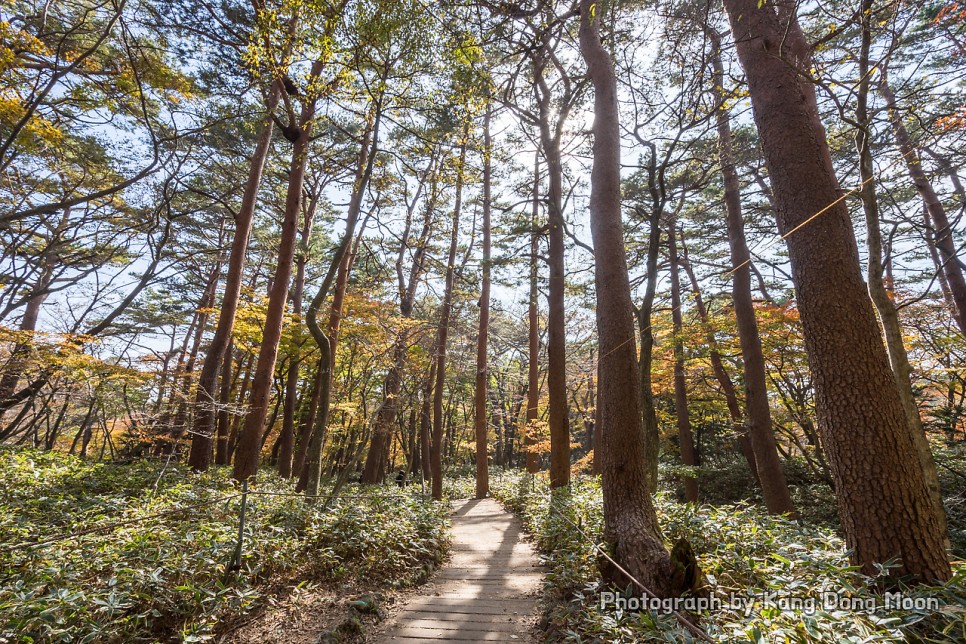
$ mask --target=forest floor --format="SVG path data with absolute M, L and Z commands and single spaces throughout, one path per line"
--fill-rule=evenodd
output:
M 301 587 L 227 634 L 220 641 L 232 644 L 260 644 L 268 642 L 307 644 L 330 642 L 363 641 L 376 644 L 430 641 L 510 641 L 528 643 L 540 641 L 535 632 L 538 616 L 537 599 L 542 587 L 543 573 L 534 550 L 526 540 L 521 522 L 493 499 L 475 500 L 462 499 L 453 502 L 450 517 L 452 522 L 450 554 L 445 564 L 422 586 L 391 591 L 382 586 L 368 586 L 354 583 Z

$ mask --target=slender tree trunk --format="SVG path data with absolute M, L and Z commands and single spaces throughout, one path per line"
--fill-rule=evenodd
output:
M 898 110 L 896 97 L 889 84 L 887 74 L 887 65 L 883 64 L 880 69 L 879 91 L 885 99 L 893 132 L 913 184 L 920 195 L 935 227 L 933 232 L 935 245 L 942 257 L 942 268 L 955 305 L 953 315 L 962 334 L 966 335 L 966 281 L 961 264 L 957 255 L 954 239 L 954 230 L 951 225 L 944 207 L 922 167 L 920 154 L 902 120 L 902 116 Z
M 373 171 L 379 144 L 379 130 L 382 116 L 383 98 L 381 93 L 372 103 L 360 147 L 354 182 L 346 219 L 346 228 L 341 242 L 323 282 L 309 306 L 307 320 L 309 328 L 320 351 L 320 366 L 323 370 L 318 410 L 306 453 L 306 465 L 298 486 L 305 489 L 307 496 L 314 497 L 318 493 L 322 469 L 322 454 L 326 436 L 334 371 L 339 325 L 342 315 L 343 301 L 354 249 L 353 245 L 356 225 L 362 207 L 363 199 Z M 318 313 L 329 291 L 333 278 L 343 271 L 343 283 L 337 290 L 338 301 L 333 303 L 327 330 L 331 335 L 327 335 L 318 323 Z M 337 488 L 345 482 L 342 475 L 336 483 Z M 383 83 L 388 73 L 387 67 L 383 75 Z
M 525 441 L 526 451 L 526 470 L 533 475 L 540 470 L 540 456 L 533 448 L 537 442 L 536 432 L 539 415 L 540 383 L 540 340 L 538 300 L 539 295 L 538 284 L 538 251 L 537 221 L 540 200 L 539 191 L 539 153 L 536 153 L 534 165 L 532 210 L 531 219 L 529 273 L 528 322 L 528 378 Z
M 696 468 L 698 464 L 695 451 L 693 434 L 689 414 L 685 374 L 685 363 L 683 337 L 683 322 L 680 284 L 675 225 L 672 220 L 668 238 L 671 285 L 672 318 L 674 331 L 674 364 L 673 373 L 675 408 L 682 465 Z M 699 495 L 697 475 L 687 475 L 684 477 L 685 501 L 697 504 Z
M 861 15 L 862 37 L 858 64 L 859 82 L 856 94 L 856 146 L 858 154 L 861 185 L 860 195 L 866 220 L 868 256 L 867 278 L 869 294 L 878 312 L 886 343 L 888 355 L 908 424 L 937 516 L 942 522 L 942 533 L 948 534 L 945 513 L 937 470 L 928 440 L 923 430 L 919 410 L 914 397 L 911 378 L 912 370 L 903 340 L 898 311 L 885 285 L 883 274 L 883 247 L 871 145 L 871 120 L 868 110 L 870 52 L 872 36 L 870 22 L 872 14 L 872 0 L 863 0 Z
M 295 339 L 290 355 L 290 365 L 285 384 L 285 399 L 283 411 L 283 428 L 279 439 L 278 468 L 280 477 L 287 479 L 292 477 L 293 469 L 293 455 L 295 439 L 295 419 L 297 404 L 300 357 L 302 342 L 302 312 L 308 247 L 320 192 L 316 190 L 312 196 L 310 204 L 305 211 L 303 225 L 299 234 L 298 253 L 292 287 L 292 311 L 296 326 Z
M 813 108 L 815 88 L 798 75 L 807 60 L 794 58 L 796 50 L 807 49 L 803 36 L 781 23 L 773 5 L 759 6 L 757 0 L 725 0 L 740 60 L 746 74 L 755 118 L 773 187 L 778 225 L 787 241 L 804 333 L 806 350 L 814 381 L 818 426 L 836 483 L 840 519 L 853 561 L 869 574 L 876 574 L 875 564 L 896 558 L 902 561 L 897 572 L 928 581 L 950 578 L 941 521 L 934 511 L 919 459 L 907 458 L 916 451 L 861 273 L 854 232 L 831 162 L 824 128 Z
M 428 376 L 423 390 L 420 417 L 420 441 L 422 476 L 424 481 L 430 481 L 432 477 L 432 468 L 431 464 L 432 452 L 431 446 L 432 406 L 433 385 L 435 381 L 435 359 L 430 364 Z
M 600 363 L 598 394 L 602 440 L 602 471 L 604 510 L 604 535 L 611 553 L 620 564 L 659 597 L 673 595 L 671 558 L 663 543 L 648 488 L 643 421 L 636 356 L 634 323 L 622 225 L 620 178 L 620 132 L 615 73 L 612 60 L 601 43 L 599 33 L 600 5 L 591 0 L 581 0 L 579 38 L 580 48 L 595 90 L 593 161 L 590 203 L 591 231 L 594 245 Z M 616 570 L 603 566 L 604 579 L 624 587 L 628 581 Z
M 232 381 L 233 358 L 232 354 L 233 342 L 229 340 L 229 344 L 226 350 L 220 377 L 220 383 L 219 406 L 217 420 L 215 454 L 215 465 L 224 465 L 228 464 L 228 438 L 231 415 L 228 408 L 231 399 Z
M 488 432 L 487 395 L 489 376 L 487 362 L 488 338 L 489 329 L 491 238 L 490 222 L 491 210 L 491 158 L 492 144 L 490 131 L 491 107 L 488 102 L 484 119 L 483 172 L 482 235 L 482 280 L 480 301 L 479 330 L 477 341 L 477 366 L 475 388 L 475 412 L 474 416 L 476 447 L 476 498 L 485 498 L 489 490 L 488 473 L 488 455 L 487 436 Z
M 702 298 L 699 284 L 688 258 L 687 247 L 682 236 L 682 246 L 679 262 L 688 277 L 697 312 L 705 331 L 705 335 L 709 348 L 709 357 L 714 375 L 722 390 L 741 452 L 749 466 L 753 479 L 760 485 L 757 469 L 757 464 L 752 443 L 744 422 L 744 416 L 738 399 L 733 381 L 725 368 L 711 322 L 711 318 Z
M 765 505 L 769 512 L 796 514 L 779 457 L 772 425 L 771 412 L 768 399 L 766 370 L 752 294 L 750 256 L 745 237 L 739 182 L 735 164 L 729 115 L 725 105 L 724 75 L 720 51 L 720 38 L 716 32 L 708 30 L 712 45 L 712 59 L 717 110 L 718 155 L 725 189 L 726 222 L 732 267 L 732 295 L 743 362 L 748 428 L 756 459 L 758 477 L 761 484 Z
M 456 255 L 461 211 L 466 152 L 469 135 L 469 122 L 465 122 L 463 129 L 459 160 L 457 166 L 456 191 L 448 256 L 446 267 L 445 288 L 436 340 L 436 377 L 433 405 L 433 425 L 431 448 L 432 493 L 434 499 L 442 500 L 442 446 L 444 426 L 443 403 L 445 389 L 447 346 L 453 303 L 456 267 Z
M 293 264 L 299 215 L 301 211 L 303 189 L 316 102 L 310 100 L 303 108 L 299 123 L 298 135 L 293 144 L 285 209 L 279 244 L 278 259 L 270 295 L 260 349 L 252 382 L 249 409 L 236 446 L 233 475 L 238 481 L 248 479 L 256 473 L 258 467 L 263 430 L 268 408 Z M 320 63 L 315 62 L 311 76 L 317 79 Z
M 273 113 L 280 98 L 280 82 L 276 81 L 272 85 L 268 99 L 268 113 L 250 162 L 249 173 L 242 200 L 235 222 L 235 231 L 229 256 L 225 287 L 216 328 L 207 352 L 198 381 L 191 447 L 188 460 L 189 466 L 198 471 L 205 471 L 210 466 L 212 447 L 212 436 L 215 430 L 216 416 L 214 402 L 218 373 L 222 365 L 231 339 L 240 298 L 242 281 L 246 257 L 263 170 L 270 150 L 274 126 Z

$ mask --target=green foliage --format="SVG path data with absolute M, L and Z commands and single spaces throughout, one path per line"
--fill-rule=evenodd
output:
M 240 498 L 219 500 L 239 492 L 222 469 L 198 476 L 179 467 L 140 462 L 130 465 L 91 463 L 59 454 L 27 450 L 0 451 L 0 465 L 4 472 L 0 494 L 0 640 L 67 642 L 107 641 L 126 642 L 151 641 L 177 636 L 193 642 L 210 640 L 228 620 L 241 616 L 290 584 L 351 578 L 395 586 L 416 583 L 441 560 L 445 549 L 445 507 L 396 489 L 377 490 L 364 497 L 350 497 L 329 511 L 307 505 L 301 497 L 258 494 L 267 492 L 291 494 L 290 484 L 265 476 L 249 498 L 241 569 L 227 576 L 225 568 L 235 548 Z M 45 540 L 123 521 L 132 522 L 101 533 L 82 535 L 47 545 L 9 550 L 12 545 Z M 175 514 L 154 518 L 156 514 L 178 510 Z
M 865 602 L 877 597 L 874 590 L 879 580 L 865 577 L 850 566 L 843 542 L 828 529 L 805 526 L 744 505 L 696 506 L 677 504 L 661 493 L 656 498 L 658 516 L 668 544 L 686 536 L 693 547 L 714 596 L 722 600 L 722 610 L 701 616 L 701 625 L 715 640 L 725 642 L 948 642 L 966 639 L 966 566 L 954 564 L 954 579 L 943 586 L 899 589 L 906 598 L 937 598 L 940 608 L 935 611 L 901 611 L 885 609 L 880 595 L 878 608 L 822 610 L 821 593 L 831 593 Z M 678 642 L 692 641 L 671 616 L 650 612 L 620 612 L 610 608 L 601 609 L 596 552 L 568 521 L 549 511 L 549 491 L 542 478 L 530 481 L 524 476 L 504 480 L 503 486 L 493 486 L 495 495 L 522 518 L 528 531 L 533 534 L 549 568 L 545 593 L 546 622 L 553 640 L 625 642 L 659 641 Z M 568 492 L 555 492 L 554 505 L 599 544 L 602 540 L 603 514 L 599 479 L 579 477 Z M 730 595 L 757 598 L 774 591 L 786 596 L 819 598 L 817 611 L 753 604 L 749 608 L 730 606 Z

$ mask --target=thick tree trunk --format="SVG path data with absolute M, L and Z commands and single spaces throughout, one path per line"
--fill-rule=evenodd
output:
M 487 395 L 489 376 L 487 362 L 488 338 L 489 329 L 491 233 L 490 229 L 491 203 L 491 154 L 492 144 L 490 131 L 491 107 L 488 103 L 484 120 L 482 220 L 482 280 L 480 302 L 479 329 L 477 341 L 477 362 L 475 388 L 475 404 L 474 417 L 476 448 L 476 498 L 485 498 L 489 490 L 488 473 L 488 453 L 487 436 L 488 432 Z
M 249 173 L 240 208 L 236 217 L 234 237 L 229 255 L 226 279 L 217 325 L 206 355 L 199 378 L 196 394 L 192 441 L 188 463 L 195 470 L 204 471 L 211 465 L 212 439 L 216 424 L 215 393 L 218 376 L 231 339 L 240 298 L 243 274 L 247 252 L 262 175 L 267 157 L 270 151 L 274 125 L 272 114 L 280 98 L 280 81 L 272 84 L 268 100 L 268 113 L 250 162 Z
M 724 76 L 720 51 L 720 39 L 716 33 L 709 30 L 712 46 L 712 59 L 716 100 L 716 120 L 718 139 L 718 154 L 725 191 L 726 223 L 732 266 L 732 293 L 743 364 L 748 430 L 755 453 L 758 477 L 761 484 L 765 505 L 769 512 L 796 514 L 779 457 L 772 425 L 771 412 L 768 399 L 766 370 L 752 294 L 750 256 L 745 237 L 739 182 L 735 164 L 729 115 L 725 106 Z
M 580 48 L 595 90 L 593 161 L 590 204 L 591 230 L 594 245 L 600 361 L 600 379 L 598 384 L 599 416 L 602 429 L 602 459 L 605 538 L 614 558 L 657 596 L 673 595 L 671 558 L 663 543 L 648 488 L 643 423 L 634 337 L 635 332 L 622 226 L 620 187 L 620 132 L 615 75 L 612 61 L 601 43 L 597 26 L 600 16 L 599 5 L 592 0 L 580 0 Z M 615 570 L 604 567 L 606 579 L 624 588 L 628 581 Z
M 869 574 L 876 574 L 875 564 L 896 558 L 902 562 L 897 572 L 926 581 L 949 579 L 950 574 L 941 522 L 934 510 L 919 460 L 907 457 L 916 451 L 861 273 L 854 231 L 831 163 L 825 131 L 813 108 L 815 88 L 801 79 L 799 70 L 806 61 L 786 58 L 807 46 L 796 41 L 804 38 L 781 23 L 772 5 L 759 6 L 757 0 L 725 0 L 740 60 L 746 74 L 755 117 L 774 193 L 779 228 L 787 240 L 810 368 L 813 374 L 818 425 L 836 483 L 840 519 L 854 562 Z
M 668 237 L 671 287 L 672 320 L 674 331 L 674 364 L 673 373 L 675 408 L 681 458 L 683 465 L 694 468 L 698 465 L 695 451 L 692 427 L 690 422 L 685 373 L 685 363 L 683 337 L 683 321 L 681 295 L 675 225 L 672 221 Z M 685 501 L 697 504 L 699 495 L 697 475 L 686 475 L 684 479 Z

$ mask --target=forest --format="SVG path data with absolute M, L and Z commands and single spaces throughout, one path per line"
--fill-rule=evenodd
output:
M 0 0 L 0 642 L 371 642 L 444 640 L 550 642 L 966 642 L 966 3 L 951 0 Z M 512 604 L 510 623 L 490 623 Z M 484 566 L 465 557 L 490 551 Z

